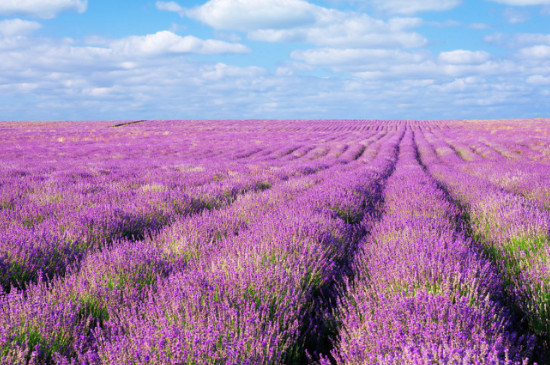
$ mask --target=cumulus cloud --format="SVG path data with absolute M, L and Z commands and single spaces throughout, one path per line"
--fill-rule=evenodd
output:
M 250 78 L 257 77 L 266 76 L 267 74 L 266 70 L 262 68 L 253 66 L 245 67 L 241 67 L 228 65 L 221 63 L 217 63 L 211 67 L 207 68 L 202 72 L 201 76 L 206 80 L 210 81 L 217 80 L 221 80 L 230 77 L 243 77 Z
M 479 64 L 487 61 L 490 57 L 489 53 L 482 51 L 456 50 L 440 53 L 438 58 L 441 61 L 448 64 L 456 64 L 460 65 L 465 64 Z
M 524 58 L 525 59 L 545 59 L 550 58 L 550 46 L 546 45 L 538 45 L 530 47 L 522 48 L 519 52 L 520 57 Z
M 203 5 L 190 9 L 185 9 L 176 3 L 157 2 L 157 8 L 172 11 L 194 18 L 219 30 L 240 31 L 247 32 L 249 39 L 257 41 L 276 42 L 305 42 L 323 46 L 360 47 L 418 47 L 427 43 L 426 39 L 418 33 L 411 32 L 410 28 L 416 27 L 422 24 L 422 20 L 418 18 L 403 17 L 393 18 L 385 22 L 360 13 L 339 11 L 318 6 L 302 0 L 212 0 Z
M 248 48 L 242 45 L 214 40 L 203 40 L 190 36 L 182 37 L 167 31 L 164 31 L 144 36 L 134 36 L 106 42 L 100 46 L 86 46 L 74 45 L 71 40 L 50 40 L 44 39 L 37 41 L 31 38 L 0 38 L 0 62 L 4 71 L 0 76 L 10 79 L 25 75 L 23 81 L 27 82 L 27 76 L 31 79 L 41 79 L 40 73 L 45 73 L 49 75 L 64 75 L 80 70 L 92 74 L 96 72 L 135 70 L 147 64 L 169 62 L 179 55 L 248 52 Z
M 406 31 L 407 26 L 397 21 L 388 23 L 371 18 L 366 15 L 360 15 L 346 18 L 345 14 L 334 14 L 330 19 L 322 19 L 314 26 L 286 29 L 263 29 L 250 32 L 249 38 L 256 41 L 279 42 L 304 42 L 321 46 L 342 47 L 382 47 L 387 48 L 396 47 L 413 48 L 425 45 L 427 41 L 423 36 L 415 32 Z M 334 21 L 337 16 L 340 21 Z
M 406 47 L 410 48 L 424 46 L 428 41 L 421 35 L 409 30 L 422 24 L 422 20 L 418 18 L 404 17 L 393 18 L 386 21 L 375 19 L 365 14 L 353 12 L 347 12 L 326 8 L 301 0 L 210 0 L 206 4 L 190 9 L 181 10 L 180 6 L 173 2 L 160 4 L 163 9 L 174 11 L 196 19 L 218 30 L 246 32 L 250 40 L 272 42 L 304 42 L 322 46 L 341 47 Z
M 193 36 L 188 36 L 182 37 L 170 31 L 161 31 L 153 34 L 142 36 L 131 36 L 114 42 L 110 45 L 114 51 L 119 53 L 133 55 L 151 56 L 170 53 L 218 54 L 225 53 L 247 53 L 251 50 L 242 44 L 232 43 L 216 40 L 202 40 Z
M 291 57 L 310 66 L 327 68 L 337 73 L 345 72 L 363 80 L 399 80 L 403 81 L 434 80 L 449 82 L 453 80 L 479 76 L 510 75 L 519 70 L 519 65 L 510 61 L 500 60 L 492 60 L 490 54 L 482 51 L 457 50 L 441 53 L 435 56 L 426 50 L 372 49 L 362 49 L 320 48 L 321 49 L 297 50 L 291 53 Z
M 53 18 L 59 13 L 65 11 L 75 11 L 79 13 L 86 11 L 87 5 L 87 0 L 2 0 L 0 3 L 0 14 L 5 15 L 22 15 L 40 18 Z
M 33 21 L 29 21 L 18 19 L 12 19 L 8 20 L 0 21 L 0 36 L 6 36 L 25 35 L 30 33 L 36 30 L 41 28 L 41 24 Z
M 161 1 L 157 1 L 156 4 L 155 4 L 158 10 L 168 11 L 178 13 L 181 17 L 185 16 L 185 9 L 177 3 L 172 1 L 168 2 Z
M 474 88 L 477 89 L 484 84 L 486 80 L 482 78 L 475 76 L 468 76 L 470 77 L 457 78 L 450 82 L 441 84 L 436 86 L 435 85 L 436 89 L 446 93 L 454 93 L 458 92 L 462 93 L 468 91 L 472 91 Z
M 205 4 L 187 11 L 187 15 L 207 24 L 216 29 L 225 30 L 233 30 L 248 31 L 258 29 L 277 29 L 301 26 L 315 22 L 319 12 L 322 8 L 301 0 L 210 0 Z

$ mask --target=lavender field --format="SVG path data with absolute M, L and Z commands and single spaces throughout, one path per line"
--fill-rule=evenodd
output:
M 30 122 L 0 122 L 0 364 L 520 364 L 550 364 L 550 119 L 454 121 L 267 120 L 241 121 Z

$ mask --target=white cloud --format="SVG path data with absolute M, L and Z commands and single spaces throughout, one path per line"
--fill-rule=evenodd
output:
M 16 15 L 18 14 L 41 18 L 53 18 L 59 13 L 65 11 L 76 11 L 79 13 L 86 11 L 87 5 L 87 0 L 2 0 L 0 3 L 0 14 L 7 15 Z
M 28 34 L 36 30 L 41 28 L 41 24 L 33 21 L 29 21 L 18 19 L 11 19 L 9 20 L 0 21 L 0 35 L 4 36 L 8 36 L 23 35 Z
M 543 59 L 550 58 L 550 46 L 546 45 L 538 45 L 530 47 L 522 48 L 519 52 L 520 57 L 524 58 L 525 59 Z
M 462 65 L 474 64 L 478 64 L 486 62 L 490 58 L 490 54 L 486 52 L 482 51 L 456 50 L 452 51 L 446 52 L 441 52 L 438 57 L 441 62 L 449 64 Z
M 375 20 L 365 15 L 346 19 L 342 18 L 341 21 L 336 22 L 332 21 L 320 22 L 314 26 L 306 27 L 277 30 L 273 29 L 257 30 L 249 33 L 249 38 L 256 41 L 279 42 L 302 42 L 309 43 L 321 46 L 342 47 L 372 47 L 376 48 L 380 47 L 389 48 L 396 47 L 413 48 L 422 46 L 427 43 L 426 39 L 420 34 L 413 32 L 400 31 L 396 27 L 381 21 Z
M 506 44 L 508 40 L 508 35 L 501 33 L 496 33 L 488 35 L 487 35 L 482 38 L 485 42 L 497 45 L 502 46 Z
M 14 81 L 21 82 L 43 78 L 43 74 L 52 75 L 65 75 L 80 70 L 84 71 L 84 78 L 88 78 L 87 74 L 102 73 L 116 71 L 132 71 L 142 69 L 146 64 L 155 63 L 171 62 L 180 55 L 193 54 L 206 54 L 236 52 L 245 52 L 249 50 L 244 46 L 215 40 L 201 40 L 191 36 L 181 37 L 170 32 L 165 31 L 145 36 L 135 36 L 112 41 L 107 41 L 101 46 L 81 46 L 73 45 L 71 40 L 52 40 L 42 39 L 38 41 L 31 38 L 0 38 L 0 62 L 2 69 L 0 76 Z M 61 82 L 56 76 L 55 82 Z M 23 76 L 22 80 L 16 79 Z
M 523 33 L 525 34 L 516 34 L 513 40 L 513 44 L 517 46 L 534 45 L 539 45 L 543 44 L 550 45 L 550 34 Z
M 410 80 L 433 79 L 448 82 L 457 78 L 461 78 L 473 76 L 479 76 L 510 75 L 518 71 L 518 66 L 510 62 L 493 62 L 489 61 L 481 64 L 449 64 L 438 62 L 432 59 L 427 59 L 419 63 L 407 62 L 395 62 L 390 58 L 386 60 L 382 60 L 376 64 L 367 64 L 366 71 L 353 72 L 356 77 L 373 80 Z
M 526 12 L 516 9 L 510 8 L 503 10 L 503 16 L 506 21 L 511 24 L 516 24 L 523 23 L 528 20 L 528 15 Z
M 461 0 L 372 0 L 371 3 L 377 8 L 383 11 L 394 14 L 413 14 L 426 11 L 444 11 L 452 9 L 461 3 Z
M 379 49 L 345 49 L 323 48 L 324 49 L 298 50 L 291 53 L 291 57 L 295 59 L 304 61 L 310 65 L 323 66 L 332 66 L 340 69 L 344 66 L 348 70 L 354 66 L 358 66 L 362 69 L 375 67 L 377 69 L 383 68 L 384 64 L 388 65 L 398 63 L 417 63 L 422 62 L 425 58 L 422 54 L 406 52 L 397 50 Z
M 232 43 L 216 40 L 202 40 L 193 36 L 188 36 L 182 37 L 169 31 L 161 31 L 154 34 L 143 36 L 132 36 L 116 41 L 111 44 L 112 49 L 116 52 L 124 54 L 133 55 L 152 56 L 156 55 L 174 53 L 214 54 L 227 53 L 247 53 L 251 50 L 242 44 Z
M 544 86 L 546 85 L 550 85 L 550 76 L 536 75 L 532 75 L 527 78 L 527 83 L 535 85 L 540 85 Z
M 479 91 L 480 87 L 482 87 L 486 80 L 475 76 L 469 76 L 471 77 L 457 78 L 450 82 L 434 86 L 438 90 L 447 93 L 454 93 L 458 92 L 461 93 L 474 90 Z
M 302 0 L 211 0 L 204 5 L 183 11 L 188 16 L 194 18 L 218 30 L 239 31 L 246 32 L 250 40 L 272 42 L 304 42 L 322 46 L 341 47 L 417 47 L 425 45 L 427 41 L 423 36 L 409 30 L 422 24 L 422 20 L 418 18 L 403 17 L 393 18 L 386 21 L 375 19 L 365 14 L 354 12 L 345 12 L 315 5 Z M 180 12 L 179 8 L 173 6 L 174 10 Z
M 305 25 L 315 22 L 317 15 L 322 8 L 301 0 L 210 0 L 205 4 L 187 11 L 187 15 L 207 24 L 216 29 L 223 30 L 233 30 L 248 31 L 258 29 L 279 29 Z
M 491 1 L 500 3 L 512 6 L 524 6 L 543 5 L 550 5 L 550 0 L 491 0 Z
M 520 33 L 512 35 L 508 35 L 500 33 L 497 33 L 483 37 L 484 41 L 504 47 L 515 49 L 525 49 L 521 52 L 527 57 L 537 56 L 537 52 L 540 52 L 543 48 L 532 48 L 539 46 L 550 46 L 550 34 L 532 33 Z
M 459 21 L 453 20 L 447 20 L 443 21 L 429 21 L 424 23 L 426 24 L 437 27 L 457 27 L 462 25 Z
M 168 11 L 178 13 L 181 17 L 185 16 L 185 9 L 177 3 L 173 1 L 167 2 L 161 1 L 157 1 L 155 4 L 158 10 Z
M 203 71 L 201 75 L 204 79 L 209 81 L 220 80 L 230 77 L 242 77 L 240 78 L 248 77 L 252 78 L 254 77 L 267 76 L 266 70 L 259 67 L 250 66 L 248 67 L 242 67 L 232 66 L 221 63 L 218 63 Z
M 308 65 L 315 67 L 325 67 L 337 73 L 345 72 L 364 80 L 421 80 L 425 79 L 449 82 L 456 79 L 465 79 L 469 77 L 503 75 L 508 75 L 518 71 L 519 66 L 510 61 L 497 60 L 493 61 L 488 53 L 481 51 L 458 50 L 441 53 L 435 57 L 429 52 L 425 50 L 373 49 L 364 49 L 320 48 L 322 49 L 298 50 L 291 53 L 291 57 L 304 62 Z
M 488 29 L 491 27 L 487 24 L 483 23 L 473 23 L 468 25 L 468 26 L 470 29 L 479 30 L 483 30 Z

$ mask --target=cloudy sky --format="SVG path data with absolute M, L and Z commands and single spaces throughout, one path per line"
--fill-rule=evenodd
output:
M 454 119 L 550 117 L 550 0 L 189 0 L 169 1 L 125 0 L 0 0 L 0 120 L 183 119 L 307 118 L 372 119 Z

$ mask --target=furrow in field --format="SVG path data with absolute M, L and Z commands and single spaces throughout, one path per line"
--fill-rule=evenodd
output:
M 377 154 L 379 149 L 383 142 L 388 136 L 388 132 L 379 132 L 371 138 L 372 142 L 368 144 L 365 150 L 360 157 L 359 160 L 365 163 L 367 163 Z
M 345 287 L 336 312 L 341 324 L 331 356 L 322 359 L 321 364 L 406 363 L 439 363 L 452 364 L 473 363 L 496 364 L 521 362 L 524 356 L 529 354 L 529 339 L 515 337 L 510 331 L 511 325 L 508 313 L 502 305 L 502 282 L 494 268 L 464 234 L 458 208 L 449 201 L 446 194 L 426 172 L 419 162 L 413 133 L 410 129 L 401 143 L 399 157 L 394 173 L 387 180 L 384 192 L 383 216 L 373 226 L 367 238 L 360 243 L 358 254 L 353 264 L 353 274 Z
M 433 152 L 439 159 L 444 160 L 448 162 L 453 164 L 462 162 L 463 160 L 457 151 L 450 147 L 442 138 L 438 138 L 434 133 L 426 133 L 426 139 L 430 142 L 430 147 Z
M 99 169 L 97 175 L 93 175 L 85 169 L 71 169 L 69 176 L 63 171 L 45 171 L 42 179 L 17 188 L 17 183 L 21 180 L 17 174 L 12 177 L 7 175 L 2 184 L 2 208 L 0 212 L 0 220 L 3 230 L 0 236 L 0 268 L 2 272 L 0 283 L 6 292 L 13 286 L 24 287 L 29 281 L 34 281 L 40 276 L 62 275 L 67 266 L 78 262 L 87 251 L 120 239 L 138 240 L 157 231 L 162 227 L 173 222 L 176 217 L 197 214 L 205 210 L 216 209 L 233 202 L 238 195 L 246 192 L 266 189 L 275 182 L 285 180 L 290 176 L 311 173 L 306 166 L 289 165 L 278 171 L 273 171 L 271 166 L 259 168 L 237 165 L 233 163 L 213 165 L 219 172 L 210 173 L 213 164 L 201 162 L 193 165 L 182 165 L 171 171 L 162 170 L 153 166 L 155 173 L 137 171 L 135 167 L 121 174 Z M 313 172 L 324 166 L 313 166 Z M 177 180 L 182 174 L 185 180 L 181 182 Z M 16 182 L 16 189 L 10 181 Z M 67 211 L 75 212 L 67 215 Z
M 303 157 L 309 153 L 309 152 L 315 148 L 315 146 L 299 146 L 301 147 L 294 151 L 290 154 L 286 156 L 285 157 L 286 160 L 297 160 Z
M 349 145 L 347 149 L 338 157 L 338 160 L 342 162 L 343 163 L 348 163 L 355 160 L 359 159 L 365 151 L 366 147 L 365 145 L 357 143 L 354 143 Z
M 69 358 L 77 356 L 78 352 L 88 352 L 95 341 L 90 331 L 113 317 L 116 310 L 126 306 L 134 306 L 142 301 L 148 288 L 155 287 L 156 282 L 171 275 L 188 272 L 190 262 L 195 262 L 218 251 L 215 247 L 225 237 L 243 233 L 257 217 L 273 212 L 273 207 L 317 182 L 308 177 L 303 183 L 288 181 L 275 198 L 269 190 L 257 196 L 251 195 L 239 199 L 234 206 L 183 221 L 161 232 L 156 239 L 148 242 L 121 242 L 99 251 L 90 253 L 83 261 L 79 270 L 64 278 L 58 278 L 48 284 L 31 285 L 25 292 L 10 294 L 2 304 L 3 311 L 1 321 L 6 336 L 0 347 L 7 358 L 14 361 L 18 351 L 29 354 L 39 345 L 42 351 L 36 356 L 43 361 L 53 361 L 56 351 Z
M 511 193 L 517 194 L 533 202 L 541 209 L 550 211 L 550 165 L 535 162 L 517 161 L 519 162 L 499 163 L 498 165 L 492 164 L 467 164 L 459 167 L 461 171 L 488 181 L 502 188 Z
M 303 329 L 304 318 L 315 294 L 334 276 L 339 264 L 344 261 L 353 242 L 354 230 L 350 224 L 359 220 L 364 213 L 365 197 L 372 179 L 366 177 L 379 174 L 379 167 L 375 165 L 361 170 L 344 165 L 322 184 L 317 185 L 292 201 L 277 205 L 244 233 L 217 242 L 208 255 L 202 255 L 191 263 L 188 268 L 161 281 L 144 303 L 120 309 L 114 316 L 118 320 L 106 322 L 102 330 L 96 333 L 99 339 L 96 349 L 99 363 L 136 361 L 144 363 L 197 362 L 244 363 L 266 364 L 292 362 L 303 355 Z M 380 163 L 388 164 L 382 157 Z
M 445 131 L 438 131 L 432 132 L 435 140 L 445 143 L 457 153 L 461 159 L 465 161 L 486 160 L 501 160 L 506 157 L 489 145 L 487 140 L 489 136 L 479 135 L 473 138 L 473 137 L 463 132 L 454 130 L 447 130 Z
M 378 208 L 381 200 L 384 187 L 384 182 L 392 173 L 394 169 L 400 141 L 403 137 L 403 131 L 397 131 L 380 147 L 381 151 L 376 158 L 371 160 L 369 164 L 356 167 L 359 171 L 369 166 L 380 166 L 377 176 L 359 176 L 359 181 L 366 178 L 370 179 L 369 189 L 363 192 L 367 197 L 367 204 L 363 207 L 362 219 L 354 221 L 354 227 L 356 231 L 351 244 L 345 255 L 339 260 L 330 277 L 312 298 L 309 313 L 305 318 L 306 322 L 303 325 L 303 338 L 306 357 L 302 357 L 301 363 L 310 363 L 319 361 L 322 353 L 329 353 L 332 348 L 331 338 L 337 334 L 338 328 L 333 313 L 333 309 L 336 305 L 340 293 L 338 289 L 351 270 L 351 265 L 357 249 L 357 245 L 367 232 L 379 215 Z
M 536 203 L 542 209 L 550 209 L 550 165 L 537 161 L 523 160 L 500 160 L 497 165 L 494 161 L 488 161 L 481 159 L 471 158 L 466 158 L 466 162 L 455 164 L 456 168 L 471 175 L 487 180 L 496 185 L 508 191 L 522 196 Z M 450 141 L 451 145 L 459 142 Z
M 507 192 L 485 180 L 465 173 L 446 164 L 439 163 L 429 151 L 429 148 L 421 148 L 422 160 L 430 172 L 449 192 L 461 205 L 463 215 L 468 221 L 470 234 L 478 241 L 482 243 L 485 251 L 497 268 L 504 281 L 506 298 L 512 303 L 513 313 L 520 318 L 518 323 L 537 336 L 537 347 L 535 351 L 535 360 L 548 361 L 549 348 L 548 337 L 550 330 L 550 300 L 548 296 L 550 289 L 550 278 L 548 267 L 550 260 L 549 236 L 550 214 L 546 211 L 542 211 L 532 202 L 520 196 Z
M 326 145 L 322 145 L 318 146 L 314 146 L 316 147 L 310 151 L 305 157 L 310 160 L 315 160 L 319 158 L 323 157 L 327 155 L 330 149 L 331 148 Z
M 179 268 L 191 258 L 197 260 L 197 248 L 188 247 L 186 252 L 183 247 L 162 245 L 159 250 L 140 242 L 128 243 L 112 246 L 108 250 L 93 253 L 83 262 L 81 271 L 59 282 L 54 283 L 50 286 L 36 288 L 25 294 L 21 293 L 20 298 L 14 297 L 6 308 L 27 307 L 46 298 L 46 302 L 55 304 L 58 298 L 67 298 L 72 305 L 73 313 L 81 320 L 66 331 L 77 333 L 67 337 L 74 339 L 71 344 L 78 343 L 78 338 L 86 337 L 85 328 L 102 323 L 110 311 L 108 306 L 117 304 L 116 298 L 128 300 L 135 302 L 139 297 L 139 291 L 156 279 L 157 275 L 163 275 Z M 241 207 L 240 211 L 246 216 L 234 217 L 240 213 L 237 206 L 231 214 L 232 205 L 226 215 L 213 213 L 210 226 L 213 231 L 206 231 L 207 236 L 213 233 L 202 245 L 211 245 L 225 235 L 235 233 L 234 228 L 244 224 L 260 212 Z M 47 324 L 30 321 L 26 325 L 13 327 L 7 332 L 22 334 L 32 327 L 37 331 L 47 328 Z M 74 296 L 82 284 L 86 286 L 81 295 Z M 87 324 L 82 321 L 92 314 L 93 322 Z M 4 319 L 7 329 L 15 322 Z M 283 193 L 283 201 L 289 200 L 288 192 Z M 17 342 L 10 346 L 12 350 L 22 344 Z M 260 202 L 255 204 L 257 209 L 267 203 Z M 53 345 L 61 340 L 53 335 Z M 53 310 L 58 307 L 50 305 L 46 310 Z M 225 220 L 225 225 L 221 222 L 232 214 L 230 221 Z M 142 262 L 149 256 L 145 267 Z M 45 338 L 38 344 L 44 345 Z M 47 352 L 48 356 L 53 356 L 51 352 Z M 54 317 L 54 322 L 61 319 Z M 12 314 L 12 318 L 20 318 Z M 136 269 L 143 270 L 136 273 Z M 132 293 L 130 289 L 138 291 Z M 68 305 L 65 299 L 63 304 Z M 257 215 L 268 214 L 264 212 Z M 21 341 L 25 339 L 24 334 Z
M 27 194 L 28 202 L 12 209 L 4 209 L 0 212 L 3 230 L 0 234 L 1 285 L 6 290 L 10 290 L 11 286 L 24 286 L 30 281 L 36 280 L 38 274 L 49 276 L 62 273 L 68 265 L 78 261 L 87 250 L 97 248 L 119 239 L 139 240 L 173 221 L 177 216 L 197 214 L 206 209 L 215 209 L 233 202 L 236 196 L 245 192 L 269 188 L 270 184 L 287 176 L 277 177 L 267 172 L 244 178 L 240 176 L 229 177 L 226 181 L 190 187 L 184 190 L 172 189 L 160 183 L 144 184 L 132 191 L 124 190 L 116 190 L 109 194 L 96 190 L 103 187 L 98 187 L 90 194 L 81 193 L 78 187 L 71 192 L 61 191 L 56 188 L 49 192 L 39 189 Z M 59 200 L 52 202 L 44 199 L 50 196 L 59 196 Z M 67 216 L 68 209 L 74 213 Z

